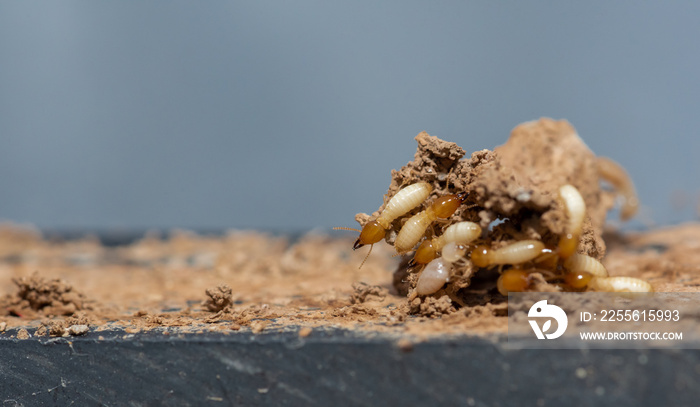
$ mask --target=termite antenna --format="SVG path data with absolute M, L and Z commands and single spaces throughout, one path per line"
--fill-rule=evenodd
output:
M 362 231 L 359 229 L 347 227 L 334 227 L 331 229 L 336 230 L 342 230 L 353 231 L 361 233 Z M 353 250 L 357 250 L 356 249 L 361 247 L 365 244 L 360 243 L 361 238 L 358 238 L 355 242 L 353 246 Z
M 355 228 L 345 227 L 334 227 L 331 229 L 336 230 L 345 230 L 350 231 L 361 232 L 361 230 Z
M 371 252 L 373 248 L 373 244 L 369 246 L 371 247 L 370 248 L 367 254 L 358 268 L 358 270 L 362 268 L 362 267 L 365 263 L 371 253 Z

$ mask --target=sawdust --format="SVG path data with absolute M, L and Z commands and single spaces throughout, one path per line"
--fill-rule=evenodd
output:
M 190 235 L 189 249 L 158 253 L 160 261 L 144 266 L 136 263 L 127 255 L 144 243 L 136 242 L 128 247 L 103 247 L 90 268 L 63 256 L 60 247 L 77 243 L 38 240 L 31 249 L 38 255 L 31 262 L 31 267 L 24 263 L 0 257 L 0 278 L 5 296 L 0 313 L 0 325 L 6 328 L 2 334 L 29 338 L 29 334 L 61 336 L 77 334 L 74 327 L 83 325 L 93 331 L 120 329 L 128 333 L 150 331 L 172 334 L 186 332 L 231 332 L 246 330 L 261 333 L 271 330 L 295 329 L 302 336 L 327 327 L 350 329 L 360 332 L 385 332 L 419 336 L 462 334 L 479 335 L 507 332 L 507 300 L 486 283 L 493 276 L 477 274 L 468 289 L 471 294 L 464 305 L 457 304 L 445 294 L 410 303 L 392 287 L 392 271 L 398 263 L 388 245 L 378 245 L 362 270 L 357 268 L 365 254 L 352 252 L 353 236 L 321 236 L 314 234 L 283 246 L 279 244 L 279 237 L 250 232 L 235 232 L 237 246 L 246 247 L 245 240 L 280 249 L 275 255 L 245 253 L 252 265 L 237 272 L 219 258 L 235 258 L 225 243 L 232 236 L 210 237 Z M 612 275 L 627 275 L 643 278 L 651 282 L 657 291 L 699 291 L 700 280 L 700 224 L 693 223 L 642 233 L 607 233 L 608 251 L 604 263 Z M 31 281 L 30 287 L 71 287 L 70 292 L 84 293 L 78 303 L 92 305 L 72 314 L 50 311 L 49 305 L 34 311 L 26 297 L 26 285 Z M 309 259 L 322 252 L 333 261 L 333 266 L 300 268 L 302 264 L 295 264 L 293 269 L 281 266 L 291 255 L 298 256 L 302 253 Z M 175 262 L 173 258 L 182 258 L 203 250 L 217 259 L 213 267 Z M 258 261 L 279 267 L 278 274 L 259 276 Z M 22 308 L 7 307 L 27 300 Z M 16 313 L 20 308 L 34 313 Z M 21 285 L 13 284 L 13 280 L 25 282 Z M 169 246 L 165 238 L 160 244 Z
M 392 246 L 379 242 L 362 268 L 358 268 L 367 252 L 351 250 L 355 237 L 345 233 L 332 235 L 309 233 L 297 239 L 251 231 L 231 231 L 214 237 L 186 231 L 175 231 L 164 237 L 152 232 L 128 245 L 106 248 L 95 237 L 68 241 L 43 238 L 36 229 L 6 225 L 0 229 L 0 335 L 28 338 L 32 335 L 66 336 L 120 329 L 129 334 L 147 331 L 164 334 L 249 331 L 256 333 L 292 329 L 302 338 L 329 327 L 372 333 L 395 333 L 405 339 L 396 345 L 409 352 L 415 342 L 432 335 L 484 335 L 507 332 L 507 299 L 494 288 L 498 270 L 474 270 L 467 263 L 445 288 L 434 295 L 408 302 L 406 296 L 416 277 L 406 269 L 407 258 L 394 258 Z M 542 120 L 518 126 L 505 146 L 473 153 L 469 158 L 461 147 L 421 133 L 416 137 L 419 146 L 414 160 L 398 171 L 393 171 L 387 198 L 404 186 L 422 179 L 435 186 L 431 198 L 465 190 L 470 192 L 465 204 L 447 221 L 468 220 L 480 223 L 487 230 L 494 220 L 503 221 L 486 233 L 487 242 L 496 246 L 525 238 L 536 238 L 553 245 L 564 227 L 563 208 L 556 198 L 556 186 L 570 182 L 580 190 L 588 208 L 584 236 L 577 250 L 601 259 L 612 275 L 625 275 L 647 279 L 657 291 L 697 291 L 700 283 L 700 224 L 693 223 L 650 231 L 621 234 L 604 228 L 605 213 L 613 206 L 615 193 L 602 189 L 590 162 L 595 158 L 568 123 Z M 402 221 L 398 218 L 386 238 L 391 243 Z M 536 287 L 542 291 L 552 287 L 542 277 Z M 364 223 L 371 215 L 357 214 L 357 220 Z M 439 233 L 448 222 L 436 224 L 434 233 Z

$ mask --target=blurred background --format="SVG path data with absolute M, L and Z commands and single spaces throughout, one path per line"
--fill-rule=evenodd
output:
M 358 1 L 341 3 L 320 1 L 270 2 L 6 2 L 0 3 L 0 219 L 51 229 L 126 229 L 182 227 L 200 229 L 253 228 L 288 231 L 355 225 L 355 212 L 372 212 L 380 205 L 390 181 L 390 171 L 412 160 L 416 145 L 413 137 L 422 130 L 459 144 L 469 152 L 502 144 L 516 124 L 544 116 L 569 120 L 594 152 L 614 158 L 626 167 L 634 179 L 645 208 L 642 217 L 664 225 L 698 218 L 700 140 L 697 136 L 700 119 L 700 4 L 619 2 L 466 2 Z

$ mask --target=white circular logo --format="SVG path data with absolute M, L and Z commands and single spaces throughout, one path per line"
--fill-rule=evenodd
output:
M 543 300 L 535 303 L 530 309 L 528 313 L 528 317 L 543 318 L 543 317 L 552 318 L 557 321 L 557 328 L 555 332 L 551 333 L 544 333 L 550 330 L 551 326 L 551 319 L 548 319 L 543 325 L 541 329 L 537 322 L 538 321 L 532 319 L 528 320 L 534 332 L 538 339 L 555 339 L 563 335 L 567 328 L 568 324 L 568 319 L 566 314 L 561 307 L 551 304 L 547 304 L 547 300 Z

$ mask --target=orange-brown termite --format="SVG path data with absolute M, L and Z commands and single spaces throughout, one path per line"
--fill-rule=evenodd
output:
M 416 250 L 414 257 L 411 261 L 410 265 L 417 264 L 426 264 L 436 258 L 438 253 L 449 243 L 455 243 L 463 245 L 471 242 L 479 237 L 482 231 L 479 225 L 473 222 L 464 221 L 453 224 L 446 228 L 441 236 L 435 237 L 431 239 L 427 239 L 422 242 Z
M 597 166 L 599 177 L 608 182 L 617 190 L 623 202 L 620 211 L 620 216 L 623 221 L 629 219 L 635 215 L 639 207 L 639 203 L 633 182 L 624 168 L 610 158 L 604 157 L 597 157 Z
M 564 230 L 564 235 L 560 238 L 558 249 L 560 258 L 565 259 L 575 253 L 578 246 L 580 237 L 582 233 L 584 220 L 586 209 L 585 203 L 579 191 L 574 186 L 566 184 L 559 189 L 559 195 L 564 203 L 567 220 Z
M 478 246 L 471 252 L 471 260 L 474 265 L 482 268 L 494 265 L 521 264 L 533 260 L 542 254 L 545 246 L 542 242 L 535 240 L 522 240 L 503 247 L 496 250 L 491 249 L 486 246 Z
M 387 203 L 380 215 L 374 220 L 366 223 L 361 230 L 343 227 L 336 227 L 335 229 L 359 231 L 360 235 L 353 245 L 353 250 L 357 249 L 367 244 L 372 245 L 382 240 L 386 235 L 386 230 L 390 229 L 393 221 L 409 212 L 426 200 L 432 191 L 432 186 L 425 182 L 419 182 L 407 186 L 398 191 Z M 370 250 L 367 256 L 371 253 L 372 246 Z
M 437 199 L 426 209 L 411 217 L 404 223 L 395 240 L 394 245 L 397 252 L 401 254 L 412 250 L 422 237 L 430 224 L 439 218 L 447 218 L 453 215 L 466 198 L 467 194 L 466 191 L 458 194 L 452 194 L 443 196 Z

